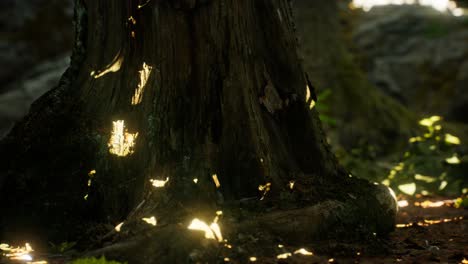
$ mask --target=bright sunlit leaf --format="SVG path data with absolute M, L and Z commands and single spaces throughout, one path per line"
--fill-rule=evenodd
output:
M 400 200 L 402 201 L 398 201 L 398 207 L 404 208 L 402 207 L 407 207 L 409 204 L 407 200 Z
M 414 178 L 417 180 L 422 181 L 429 183 L 435 182 L 438 179 L 435 177 L 427 176 L 419 174 L 415 174 Z
M 445 189 L 445 188 L 448 184 L 448 182 L 446 181 L 442 181 L 439 187 L 439 191 Z
M 449 144 L 458 145 L 461 143 L 460 139 L 457 137 L 447 133 L 446 135 L 445 133 L 445 142 Z
M 419 124 L 423 126 L 430 127 L 436 122 L 440 121 L 442 118 L 439 116 L 431 116 L 431 117 L 423 119 L 419 121 Z
M 445 161 L 449 164 L 459 164 L 461 162 L 459 158 L 455 155 L 454 155 L 451 157 L 446 159 Z
M 410 184 L 406 184 L 400 185 L 399 184 L 398 189 L 404 193 L 409 195 L 413 195 L 416 191 L 416 184 L 414 183 L 408 183 Z

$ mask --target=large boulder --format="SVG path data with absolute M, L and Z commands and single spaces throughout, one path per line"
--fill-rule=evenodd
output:
M 396 98 L 413 110 L 422 114 L 440 114 L 450 120 L 468 123 L 468 115 L 464 114 L 468 107 L 468 98 L 466 91 L 468 80 L 468 16 L 457 17 L 444 13 L 439 12 L 429 7 L 413 6 L 405 6 L 394 6 L 374 7 L 370 12 L 362 14 L 355 28 L 353 38 L 359 52 L 364 58 L 364 67 L 369 74 L 369 78 L 375 85 L 386 93 Z

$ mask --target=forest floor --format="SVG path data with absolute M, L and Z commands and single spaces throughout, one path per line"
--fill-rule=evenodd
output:
M 454 207 L 454 200 L 442 197 L 429 197 L 409 198 L 399 197 L 400 209 L 398 215 L 396 230 L 387 237 L 383 239 L 375 237 L 366 241 L 361 239 L 357 242 L 322 241 L 318 244 L 303 245 L 304 248 L 313 253 L 308 255 L 294 254 L 298 247 L 293 247 L 273 241 L 258 243 L 255 247 L 261 246 L 273 248 L 278 255 L 264 256 L 260 253 L 253 260 L 257 263 L 305 263 L 309 264 L 318 263 L 464 263 L 468 263 L 468 210 Z M 36 256 L 41 255 L 41 260 L 46 258 L 47 262 L 13 262 L 0 255 L 0 263 L 37 263 L 60 264 L 70 262 L 70 256 L 66 254 L 53 256 L 36 252 Z M 235 263 L 252 263 L 249 256 L 244 254 L 225 255 L 228 259 L 220 258 L 220 263 L 226 262 Z M 250 248 L 247 244 L 234 246 L 239 247 Z M 256 251 L 251 247 L 248 251 Z M 229 252 L 222 250 L 223 254 Z M 264 251 L 259 248 L 258 252 Z
M 468 210 L 454 207 L 454 200 L 442 197 L 421 197 L 415 198 L 399 199 L 400 208 L 398 214 L 396 230 L 385 239 L 377 240 L 371 243 L 383 243 L 379 246 L 367 243 L 353 243 L 345 244 L 328 240 L 329 245 L 323 247 L 334 254 L 327 253 L 323 255 L 317 254 L 313 256 L 302 256 L 296 253 L 284 260 L 272 259 L 264 263 L 386 263 L 468 263 Z M 335 251 L 329 249 L 335 247 Z M 376 253 L 375 248 L 379 248 Z

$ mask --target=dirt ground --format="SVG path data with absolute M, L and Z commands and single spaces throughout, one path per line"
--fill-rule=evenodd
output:
M 461 263 L 468 264 L 468 210 L 454 207 L 454 199 L 442 197 L 428 197 L 410 198 L 400 197 L 399 202 L 401 206 L 399 210 L 396 230 L 388 238 L 371 238 L 364 242 L 350 242 L 324 241 L 319 244 L 303 245 L 305 255 L 297 251 L 301 248 L 289 246 L 281 241 L 263 241 L 254 243 L 251 247 L 247 243 L 240 245 L 225 243 L 219 254 L 224 256 L 219 259 L 219 263 L 305 263 L 309 264 L 318 263 Z M 66 263 L 70 260 L 70 256 L 57 254 L 53 255 L 35 252 L 35 256 L 46 260 L 50 264 L 59 264 Z M 0 263 L 46 263 L 44 262 L 12 262 L 0 256 Z M 267 246 L 269 250 L 264 251 L 259 248 Z M 275 253 L 266 255 L 260 251 Z M 258 257 L 254 253 L 258 252 Z M 255 251 L 256 246 L 259 250 Z

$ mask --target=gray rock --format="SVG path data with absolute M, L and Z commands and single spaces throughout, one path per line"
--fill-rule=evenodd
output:
M 443 115 L 450 120 L 468 122 L 468 117 L 461 118 L 460 112 L 462 108 L 468 110 L 468 96 L 466 96 L 466 90 L 468 86 L 468 29 L 467 25 L 468 17 L 455 17 L 448 14 L 442 13 L 428 7 L 414 6 L 388 6 L 373 8 L 370 12 L 363 14 L 355 29 L 353 38 L 358 49 L 365 59 L 364 68 L 368 69 L 369 78 L 375 85 L 386 93 L 396 98 L 418 113 Z
M 8 88 L 7 87 L 8 92 L 0 95 L 0 138 L 4 137 L 12 127 L 14 123 L 18 121 L 26 115 L 32 102 L 49 90 L 57 85 L 60 78 L 63 73 L 69 65 L 69 56 L 68 54 L 58 58 L 58 59 L 45 62 L 26 72 L 22 78 L 10 84 Z

